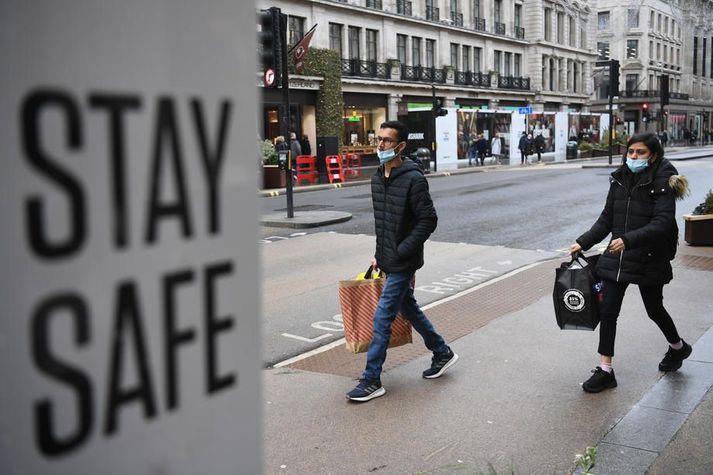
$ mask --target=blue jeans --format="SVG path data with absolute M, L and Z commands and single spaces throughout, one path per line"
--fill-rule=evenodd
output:
M 443 338 L 435 331 L 434 327 L 420 308 L 414 297 L 414 291 L 410 284 L 414 272 L 388 274 L 374 317 L 374 337 L 368 348 L 366 369 L 363 374 L 363 379 L 379 380 L 386 354 L 391 333 L 391 325 L 398 313 L 402 314 L 422 337 L 427 348 L 437 354 L 442 354 L 450 351 Z

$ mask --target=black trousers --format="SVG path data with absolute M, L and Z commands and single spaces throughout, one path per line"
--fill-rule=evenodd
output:
M 600 305 L 600 338 L 598 351 L 601 355 L 613 357 L 617 321 L 621 308 L 624 295 L 629 284 L 604 280 L 602 289 L 603 299 Z M 648 317 L 656 323 L 669 343 L 674 344 L 679 342 L 680 338 L 675 325 L 671 317 L 663 306 L 663 284 L 655 286 L 638 286 Z

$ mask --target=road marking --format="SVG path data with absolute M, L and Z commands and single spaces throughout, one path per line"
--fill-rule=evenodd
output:
M 484 269 L 478 266 L 455 274 L 429 284 L 416 286 L 415 290 L 439 294 L 443 295 L 447 292 L 452 292 L 457 291 L 467 284 L 472 284 L 477 281 L 481 281 L 485 278 L 497 273 L 497 271 Z
M 291 334 L 289 333 L 282 333 L 281 335 L 286 337 L 289 338 L 295 339 L 304 342 L 309 343 L 313 343 L 328 337 L 332 336 L 332 334 L 328 333 L 320 335 L 314 338 L 309 338 Z

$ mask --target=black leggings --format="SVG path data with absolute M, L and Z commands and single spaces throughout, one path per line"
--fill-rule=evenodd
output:
M 603 285 L 603 300 L 600 306 L 600 338 L 598 351 L 601 355 L 613 357 L 617 321 L 621 308 L 624 295 L 629 284 L 604 280 Z M 669 343 L 674 344 L 679 342 L 680 338 L 675 325 L 671 317 L 663 306 L 663 284 L 652 286 L 639 286 L 640 293 L 647 313 L 650 319 L 654 321 L 660 329 Z

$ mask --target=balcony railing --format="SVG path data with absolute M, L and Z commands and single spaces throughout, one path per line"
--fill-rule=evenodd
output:
M 524 28 L 519 26 L 515 26 L 514 29 L 516 38 L 520 39 L 524 39 L 525 37 L 525 30 Z
M 405 80 L 429 82 L 444 83 L 446 75 L 442 69 L 438 69 L 420 66 L 413 66 L 401 65 L 401 80 Z
M 504 23 L 496 22 L 494 24 L 495 32 L 496 34 L 505 35 L 506 29 L 506 27 Z
M 517 77 L 509 76 L 498 76 L 498 88 L 508 89 L 529 90 L 530 88 L 530 78 Z
M 624 90 L 620 92 L 620 97 L 627 98 L 656 98 L 660 97 L 660 91 L 656 90 Z M 688 100 L 690 95 L 684 93 L 674 92 L 670 92 L 669 96 L 671 99 Z
M 378 63 L 374 61 L 364 61 L 357 59 L 342 59 L 342 75 L 345 76 L 384 79 L 389 79 L 391 69 L 389 64 L 382 63 Z
M 371 8 L 381 10 L 383 9 L 382 0 L 366 0 L 366 6 L 367 8 Z
M 473 20 L 473 29 L 479 31 L 486 31 L 486 19 L 484 18 L 474 17 Z
M 452 23 L 453 26 L 463 26 L 463 14 L 455 11 L 451 11 L 450 14 L 450 19 Z
M 490 87 L 491 83 L 491 79 L 489 74 L 478 72 L 467 72 L 457 71 L 454 78 L 455 84 L 460 85 L 469 85 L 479 87 Z
M 412 16 L 412 1 L 401 0 L 397 0 L 397 13 L 400 14 L 408 16 Z
M 439 12 L 439 8 L 435 7 L 427 7 L 426 10 L 426 20 L 438 22 L 440 19 Z

